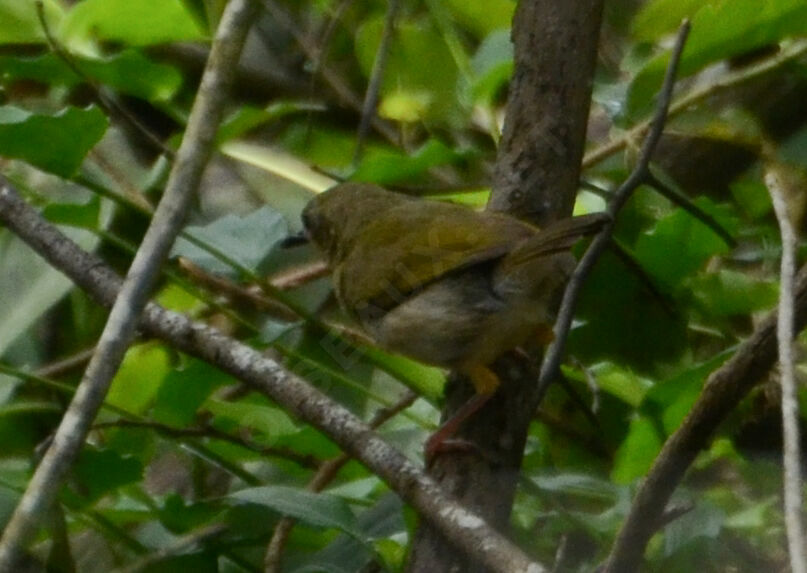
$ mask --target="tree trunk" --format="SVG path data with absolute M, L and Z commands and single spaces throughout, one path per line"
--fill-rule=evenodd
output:
M 521 0 L 516 9 L 512 33 L 515 59 L 514 73 L 511 82 L 503 135 L 497 159 L 490 209 L 509 212 L 534 223 L 542 224 L 571 215 L 578 185 L 598 44 L 603 0 Z M 501 531 L 507 529 L 529 425 L 537 406 L 536 373 L 524 359 L 509 355 L 497 363 L 496 370 L 503 383 L 496 395 L 466 423 L 456 436 L 475 445 L 475 451 L 446 453 L 437 457 L 429 471 L 450 493 Z M 426 522 L 420 522 L 406 569 L 410 572 L 475 572 L 484 570 L 450 545 Z M 472 390 L 467 382 L 454 377 L 447 388 L 443 419 L 447 418 L 472 395 Z

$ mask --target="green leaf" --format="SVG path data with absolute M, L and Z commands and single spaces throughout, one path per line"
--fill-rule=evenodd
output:
M 100 200 L 98 196 L 94 195 L 89 197 L 87 201 L 83 203 L 50 203 L 42 210 L 41 215 L 51 223 L 69 225 L 69 226 L 90 229 L 95 229 L 99 227 L 100 205 Z
M 308 102 L 288 101 L 277 101 L 264 108 L 258 108 L 246 105 L 240 107 L 221 123 L 216 139 L 220 143 L 234 139 L 259 126 L 292 115 L 300 113 L 309 113 L 319 111 L 324 111 L 325 107 Z
M 347 534 L 339 535 L 324 548 L 307 558 L 302 566 L 292 569 L 290 573 L 320 573 L 324 571 L 335 571 L 349 573 L 364 570 L 369 563 L 381 559 L 385 565 L 391 565 L 387 560 L 387 556 L 393 563 L 397 561 L 398 552 L 392 544 L 379 548 L 378 541 L 405 540 L 406 527 L 402 515 L 402 505 L 399 498 L 394 494 L 386 493 L 366 511 L 361 511 L 357 519 L 357 526 L 363 533 L 365 537 L 375 541 L 370 545 Z M 388 571 L 399 571 L 400 567 L 391 566 Z
M 687 77 L 715 62 L 745 53 L 770 44 L 774 44 L 785 38 L 807 33 L 807 4 L 801 0 L 724 0 L 719 2 L 697 3 L 697 11 L 692 17 L 692 29 L 681 59 L 679 78 Z M 637 75 L 631 84 L 628 94 L 627 108 L 630 117 L 636 118 L 649 113 L 654 96 L 660 87 L 670 53 L 664 53 L 652 59 Z M 650 22 L 645 31 L 658 30 L 661 25 Z M 659 4 L 670 4 L 669 0 L 660 0 Z M 658 12 L 665 10 L 667 6 L 659 6 Z
M 193 294 L 176 284 L 168 283 L 159 292 L 155 298 L 160 305 L 172 310 L 193 316 L 203 309 L 208 308 L 205 302 Z
M 364 348 L 366 353 L 371 359 L 372 363 L 382 365 L 386 371 L 398 379 L 405 382 L 407 386 L 413 390 L 419 395 L 432 402 L 436 402 L 442 395 L 445 384 L 445 374 L 443 370 L 410 359 L 399 355 L 392 355 L 372 347 Z
M 303 321 L 290 322 L 280 321 L 269 318 L 267 318 L 260 327 L 259 339 L 263 343 L 269 345 L 275 342 L 288 333 L 298 329 L 303 325 Z
M 661 415 L 664 430 L 667 436 L 677 429 L 699 395 L 707 376 L 717 368 L 731 356 L 736 349 L 731 348 L 717 354 L 707 361 L 682 370 L 675 375 L 654 385 L 648 392 L 641 410 L 652 415 Z
M 172 573 L 183 572 L 204 573 L 219 573 L 221 570 L 219 566 L 219 558 L 216 554 L 209 551 L 199 551 L 178 555 L 172 555 L 168 546 L 168 555 L 155 561 L 150 560 L 148 566 L 140 570 L 144 573 Z
M 253 488 L 245 489 L 229 495 L 229 497 L 239 501 L 253 503 L 265 506 L 285 516 L 289 516 L 316 527 L 336 528 L 358 539 L 369 541 L 358 529 L 356 518 L 346 501 L 338 497 L 323 493 L 315 493 L 290 487 L 278 486 L 264 486 Z
M 231 213 L 204 226 L 189 226 L 184 230 L 198 240 L 210 245 L 242 267 L 254 272 L 259 272 L 259 266 L 279 242 L 288 235 L 288 226 L 283 216 L 269 206 L 265 206 L 243 217 Z M 171 257 L 183 256 L 204 268 L 215 273 L 232 276 L 238 273 L 233 267 L 223 262 L 208 251 L 180 236 L 171 251 Z
M 41 43 L 45 41 L 45 35 L 37 14 L 35 2 L 26 0 L 7 0 L 0 3 L 0 44 L 22 44 Z M 63 10 L 59 4 L 53 0 L 44 0 L 43 5 L 45 19 L 49 26 L 52 26 L 62 18 Z
M 579 306 L 578 317 L 580 321 L 570 333 L 569 352 L 585 362 L 607 361 L 621 364 L 623 368 L 633 368 L 640 371 L 654 368 L 659 361 L 670 362 L 676 360 L 685 349 L 687 342 L 687 323 L 680 314 L 671 313 L 649 290 L 646 284 L 642 281 L 613 254 L 606 252 L 595 267 L 584 287 Z M 677 245 L 668 249 L 678 249 Z
M 692 281 L 691 285 L 695 298 L 702 306 L 704 312 L 718 317 L 744 315 L 759 311 L 773 308 L 778 300 L 778 285 L 772 280 L 763 281 L 748 274 L 726 269 L 722 269 L 717 272 L 698 277 Z
M 652 0 L 643 4 L 634 18 L 632 25 L 633 34 L 639 41 L 651 41 L 658 40 L 661 36 L 675 31 L 684 18 L 690 18 L 706 3 L 701 0 Z
M 117 54 L 107 57 L 72 56 L 73 61 L 86 76 L 118 91 L 151 101 L 167 101 L 175 94 L 182 84 L 182 77 L 178 70 L 172 66 L 151 61 L 138 51 L 132 50 L 125 50 Z M 0 56 L 0 67 L 7 78 L 28 79 L 50 84 L 73 86 L 84 81 L 56 55 L 49 53 L 35 58 L 26 58 L 7 56 Z
M 655 227 L 638 239 L 634 253 L 644 269 L 657 281 L 669 291 L 674 291 L 683 280 L 699 269 L 713 256 L 728 253 L 728 248 L 719 236 L 684 210 L 679 208 L 658 222 Z M 713 215 L 717 214 L 712 203 L 705 199 L 699 199 L 696 204 Z
M 205 407 L 215 416 L 214 425 L 225 430 L 236 428 L 254 430 L 259 432 L 262 443 L 273 444 L 279 438 L 295 434 L 299 431 L 293 420 L 281 409 L 271 406 L 246 402 L 230 402 L 214 399 L 208 399 L 205 403 Z
M 723 526 L 726 516 L 722 510 L 707 502 L 697 504 L 694 509 L 677 518 L 665 527 L 665 555 L 671 555 L 700 538 L 717 538 Z
M 772 204 L 769 192 L 763 183 L 758 180 L 745 179 L 733 182 L 730 186 L 731 192 L 736 202 L 745 212 L 750 217 L 755 220 L 763 218 L 772 211 Z
M 425 103 L 421 119 L 462 122 L 468 107 L 459 101 L 457 92 L 458 68 L 442 34 L 433 26 L 430 20 L 400 21 L 396 27 L 395 40 L 391 43 L 382 83 L 380 107 L 384 106 L 384 99 L 391 94 L 405 93 L 413 95 Z M 381 39 L 384 22 L 383 16 L 366 19 L 357 32 L 355 42 L 356 55 L 364 75 L 369 77 Z
M 474 102 L 490 102 L 507 83 L 512 74 L 514 64 L 513 57 L 513 48 L 509 32 L 505 30 L 497 30 L 486 37 L 478 49 L 472 60 L 471 65 L 475 76 L 471 88 Z
M 628 435 L 618 449 L 614 457 L 614 463 L 610 478 L 617 484 L 627 484 L 640 477 L 645 475 L 661 448 L 662 441 L 652 421 L 645 417 L 639 417 L 631 420 Z
M 165 500 L 163 504 L 159 509 L 160 522 L 168 528 L 172 533 L 184 533 L 194 528 L 202 525 L 215 517 L 222 510 L 208 502 L 187 503 L 179 494 L 170 494 Z
M 155 399 L 152 415 L 156 421 L 176 427 L 184 427 L 194 422 L 198 410 L 213 391 L 231 380 L 226 374 L 204 362 L 196 359 L 189 359 L 181 366 L 173 369 L 168 373 L 160 387 Z
M 66 16 L 59 31 L 63 39 L 69 42 L 82 42 L 90 38 L 96 38 L 121 42 L 134 46 L 140 46 L 171 42 L 206 40 L 206 35 L 181 0 L 84 0 L 73 7 Z
M 773 497 L 753 503 L 749 506 L 728 516 L 723 523 L 724 527 L 741 530 L 747 530 L 752 534 L 758 529 L 768 526 L 770 522 L 772 513 L 775 514 L 778 503 L 777 497 Z
M 641 377 L 610 362 L 594 365 L 591 372 L 596 376 L 597 384 L 600 389 L 615 396 L 631 406 L 636 407 L 643 401 L 646 392 L 653 386 L 652 381 Z
M 381 539 L 373 542 L 374 548 L 376 553 L 381 559 L 387 570 L 392 571 L 402 571 L 408 551 L 407 546 L 391 539 Z
M 453 150 L 437 139 L 430 139 L 413 153 L 406 153 L 395 150 L 384 150 L 368 151 L 351 178 L 357 181 L 367 181 L 382 184 L 387 184 L 409 180 L 424 173 L 435 166 L 449 164 L 463 157 L 464 153 Z
M 162 345 L 154 343 L 146 343 L 131 347 L 126 354 L 120 368 L 114 378 L 106 399 L 109 404 L 132 413 L 143 413 L 153 400 L 170 369 L 170 357 L 168 352 Z
M 479 38 L 483 38 L 493 31 L 503 29 L 509 29 L 511 24 L 516 3 L 512 0 L 491 0 L 479 1 L 457 0 L 445 0 L 456 20 Z
M 57 302 L 74 287 L 70 280 L 39 257 L 23 242 L 6 229 L 1 229 L 0 234 L 0 293 L 0 317 L 0 357 L 2 357 L 13 342 L 34 324 Z M 83 248 L 91 251 L 98 242 L 96 236 L 89 232 L 81 229 L 67 228 L 62 231 Z
M 73 471 L 80 485 L 80 491 L 87 500 L 92 501 L 97 499 L 106 493 L 125 485 L 142 479 L 143 468 L 139 461 L 131 457 L 121 455 L 111 450 L 101 450 L 85 448 L 81 453 Z
M 65 177 L 70 177 L 77 171 L 87 153 L 103 136 L 108 126 L 108 120 L 101 110 L 93 106 L 84 109 L 69 107 L 53 115 L 36 114 L 15 106 L 0 106 L 0 155 L 24 160 L 47 171 Z

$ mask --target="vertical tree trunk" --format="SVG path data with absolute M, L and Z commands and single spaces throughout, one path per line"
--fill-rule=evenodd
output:
M 596 59 L 603 0 L 520 0 L 516 10 L 512 32 L 515 54 L 515 67 L 510 89 L 503 135 L 497 161 L 490 209 L 509 212 L 527 220 L 540 224 L 570 215 L 577 190 Z M 507 529 L 529 424 L 537 406 L 536 375 L 523 360 L 509 355 L 498 362 L 496 369 L 503 383 L 495 397 L 463 427 L 458 436 L 479 448 L 477 452 L 443 454 L 436 459 L 430 471 L 446 489 L 501 531 Z M 421 522 L 415 535 L 407 571 L 428 573 L 485 571 L 478 565 L 470 562 L 450 545 L 426 522 Z M 469 398 L 472 391 L 468 382 L 453 378 L 446 391 L 445 419 Z

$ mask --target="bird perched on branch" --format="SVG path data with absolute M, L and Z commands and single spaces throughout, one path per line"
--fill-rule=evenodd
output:
M 332 270 L 335 293 L 342 307 L 381 348 L 466 374 L 476 389 L 477 397 L 433 435 L 425 447 L 429 456 L 434 454 L 442 441 L 494 393 L 500 382 L 490 366 L 498 357 L 536 335 L 550 341 L 554 310 L 576 262 L 569 250 L 580 237 L 597 231 L 608 216 L 599 214 L 564 219 L 540 229 L 509 215 L 488 211 L 480 212 L 455 204 L 419 199 L 385 190 L 375 185 L 349 182 L 337 185 L 313 198 L 301 213 L 306 237 L 324 254 Z

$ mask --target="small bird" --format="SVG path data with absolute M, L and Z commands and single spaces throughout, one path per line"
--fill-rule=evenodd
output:
M 344 182 L 314 197 L 301 212 L 305 235 L 322 252 L 332 270 L 335 294 L 342 307 L 381 348 L 467 375 L 477 391 L 477 399 L 440 429 L 427 443 L 427 456 L 434 453 L 448 432 L 452 432 L 494 393 L 500 381 L 489 367 L 500 355 L 521 345 L 532 335 L 550 341 L 553 312 L 576 262 L 569 250 L 580 237 L 599 231 L 608 215 L 596 214 L 559 220 L 542 230 L 510 215 L 488 211 L 480 212 L 455 204 L 419 199 L 388 191 L 372 184 Z

